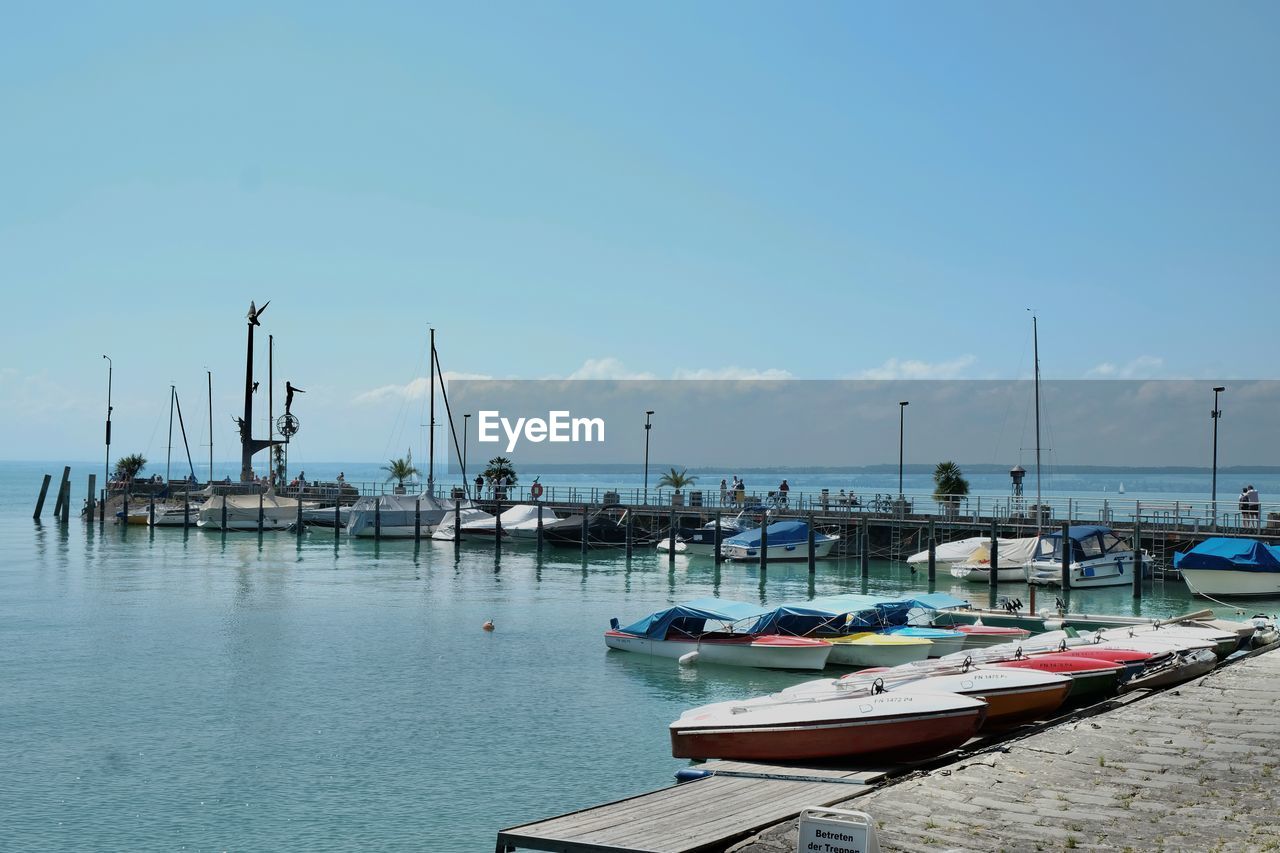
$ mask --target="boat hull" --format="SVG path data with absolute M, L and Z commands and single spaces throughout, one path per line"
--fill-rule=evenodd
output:
M 827 661 L 829 665 L 853 667 L 888 667 L 926 660 L 933 645 L 929 640 L 874 634 L 863 634 L 830 639 L 832 648 Z
M 793 670 L 820 670 L 825 667 L 832 648 L 830 643 L 799 638 L 769 637 L 748 637 L 731 640 L 684 640 L 670 639 L 660 640 L 613 630 L 605 632 L 605 642 L 609 648 L 667 658 L 679 658 L 691 652 L 698 652 L 698 662 L 735 666 Z
M 968 567 L 957 565 L 950 568 L 950 573 L 953 577 L 973 583 L 989 584 L 990 572 L 988 568 Z M 1001 568 L 997 570 L 997 582 L 1001 583 L 1008 582 L 1025 582 L 1025 566 L 1017 566 L 1012 568 Z
M 891 688 L 895 691 L 930 690 L 944 689 L 985 701 L 988 705 L 985 727 L 999 727 L 1048 717 L 1064 704 L 1072 688 L 1072 681 L 1064 678 L 1052 678 L 1048 683 L 1011 686 L 1000 685 L 999 673 L 990 673 L 981 668 L 965 674 L 932 677 Z M 983 684 L 986 677 L 996 683 Z
M 1063 659 L 1047 654 L 1022 659 L 991 664 L 998 667 L 1034 669 L 1071 676 L 1072 682 L 1066 701 L 1074 702 L 1095 700 L 1114 695 L 1117 691 L 1120 677 L 1125 667 L 1105 661 L 1078 657 Z
M 1183 568 L 1181 574 L 1187 586 L 1193 594 L 1201 596 L 1228 597 L 1280 597 L 1280 573 L 1274 572 L 1191 569 Z
M 768 562 L 804 561 L 808 559 L 807 543 L 768 545 L 766 549 Z M 734 561 L 757 561 L 760 557 L 760 548 L 722 544 L 722 556 L 726 559 Z M 824 559 L 828 557 L 838 540 L 834 537 L 820 536 L 815 537 L 815 559 Z
M 874 707 L 869 699 L 847 701 L 848 717 L 782 725 L 740 726 L 717 728 L 671 727 L 672 753 L 674 757 L 695 759 L 712 758 L 764 761 L 788 761 L 890 757 L 897 761 L 930 757 L 957 747 L 975 735 L 985 719 L 986 707 L 980 703 L 958 710 L 915 715 L 875 717 L 858 713 L 861 709 Z
M 1069 567 L 1072 588 L 1087 588 L 1132 585 L 1133 581 L 1134 557 L 1132 551 L 1112 556 L 1106 556 L 1095 559 L 1071 563 Z M 1028 564 L 1025 570 L 1025 581 L 1030 584 L 1045 586 L 1061 586 L 1061 564 L 1042 561 L 1035 561 Z M 1144 571 L 1146 567 L 1146 560 L 1144 556 Z

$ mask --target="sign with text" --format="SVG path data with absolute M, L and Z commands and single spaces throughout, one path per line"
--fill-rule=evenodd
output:
M 803 810 L 800 815 L 796 853 L 879 853 L 880 849 L 873 819 L 865 812 L 832 808 L 811 807 Z

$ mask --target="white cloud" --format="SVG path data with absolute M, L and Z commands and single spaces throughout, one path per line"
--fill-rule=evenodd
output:
M 957 379 L 963 377 L 963 373 L 978 360 L 971 354 L 966 354 L 949 361 L 937 362 L 928 362 L 910 359 L 904 360 L 890 358 L 879 366 L 862 371 L 853 377 L 858 379 L 881 380 Z
M 378 404 L 391 401 L 424 399 L 428 396 L 430 385 L 430 377 L 418 377 L 405 384 L 388 384 L 357 394 L 353 399 L 354 404 Z M 486 374 L 445 371 L 442 375 L 447 388 L 447 382 L 454 380 L 486 380 L 494 378 Z
M 1097 378 L 1126 379 L 1137 379 L 1152 378 L 1161 371 L 1164 361 L 1161 357 L 1142 355 L 1123 365 L 1119 365 L 1109 362 L 1100 363 L 1086 372 L 1086 376 Z
M 620 360 L 614 357 L 606 357 L 597 359 L 587 359 L 582 366 L 570 373 L 567 379 L 574 380 L 650 380 L 658 378 L 653 374 L 646 372 L 637 372 L 628 370 Z
M 733 366 L 719 368 L 679 368 L 675 370 L 673 378 L 679 380 L 784 380 L 793 378 L 792 374 L 786 370 L 773 368 L 763 370 Z

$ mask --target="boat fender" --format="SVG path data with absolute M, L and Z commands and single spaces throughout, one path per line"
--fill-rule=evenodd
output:
M 611 629 L 616 631 L 620 629 L 620 623 L 617 617 L 612 617 L 609 623 Z
M 684 768 L 679 770 L 675 774 L 675 779 L 678 784 L 697 780 L 709 777 L 714 775 L 712 771 L 694 768 Z
M 697 663 L 699 656 L 699 652 L 695 650 L 687 653 L 679 657 L 678 662 L 680 666 L 690 666 Z
M 1065 625 L 1065 621 L 1058 619 L 1053 620 L 1045 620 L 1044 627 L 1046 631 L 1053 631 L 1062 630 Z

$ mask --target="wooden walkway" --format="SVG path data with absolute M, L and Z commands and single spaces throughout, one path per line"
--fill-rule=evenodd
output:
M 1056 851 L 1060 850 L 1153 851 L 1280 851 L 1280 817 L 1275 788 L 1280 768 L 1280 654 L 1264 654 L 1231 664 L 1199 680 L 1097 716 L 1066 723 L 913 778 L 871 791 L 849 806 L 872 814 L 878 824 L 881 850 L 926 853 L 942 851 Z M 796 823 L 791 820 L 731 849 L 740 853 L 793 853 L 796 842 Z

